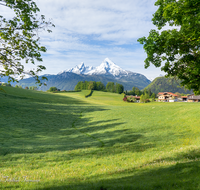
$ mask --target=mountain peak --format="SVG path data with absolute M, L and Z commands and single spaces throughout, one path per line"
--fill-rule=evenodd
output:
M 101 66 L 95 67 L 97 68 L 87 73 L 90 75 L 95 75 L 110 74 L 114 76 L 114 77 L 118 77 L 122 75 L 128 75 L 128 73 L 124 70 L 122 69 L 113 62 L 108 58 L 107 58 L 99 65 Z
M 113 66 L 117 66 L 108 58 L 106 58 L 101 64 L 100 66 L 102 66 L 106 68 L 109 68 Z
M 84 62 L 81 62 L 81 64 L 77 66 L 79 69 L 86 67 L 85 66 Z
M 105 58 L 104 61 L 105 62 L 109 63 L 110 64 L 114 64 L 109 58 Z
M 95 68 L 87 66 L 82 62 L 81 64 L 75 67 L 65 71 L 66 72 L 72 72 L 77 74 L 94 75 L 102 75 L 106 74 L 107 75 L 113 75 L 115 77 L 119 77 L 123 75 L 128 75 L 128 72 L 124 70 L 118 66 L 108 58 L 105 58 L 103 62 L 99 66 Z
M 83 62 L 70 69 L 64 71 L 59 73 L 56 75 L 52 75 L 48 76 L 51 80 L 50 79 L 47 83 L 48 87 L 44 86 L 38 89 L 42 90 L 46 90 L 51 86 L 56 86 L 56 87 L 61 89 L 70 90 L 74 89 L 74 84 L 78 81 L 100 81 L 104 83 L 105 86 L 107 82 L 113 81 L 114 82 L 118 82 L 124 86 L 126 90 L 130 90 L 134 86 L 139 87 L 137 88 L 142 89 L 147 86 L 150 82 L 146 77 L 138 73 L 134 73 L 131 71 L 126 71 L 121 68 L 113 62 L 108 58 L 105 58 L 99 66 L 94 68 L 91 66 L 86 66 Z M 23 81 L 27 82 L 27 83 L 32 84 L 31 80 L 35 80 L 30 78 L 31 79 L 24 79 Z M 123 62 L 122 61 L 121 65 L 125 63 Z M 23 86 L 25 83 L 23 82 Z

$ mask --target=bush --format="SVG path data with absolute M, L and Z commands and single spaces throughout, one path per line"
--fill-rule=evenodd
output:
M 132 103 L 136 102 L 136 98 L 133 96 L 129 97 L 131 96 L 128 97 L 124 96 L 123 101 L 132 102 Z
M 140 101 L 141 103 L 145 103 L 150 102 L 149 99 L 149 98 L 148 94 L 144 93 L 146 94 L 140 96 Z
M 91 90 L 89 94 L 85 95 L 85 99 L 86 98 L 90 96 L 92 96 L 93 90 Z
M 123 101 L 127 102 L 125 101 L 127 101 L 127 97 L 125 96 L 123 99 Z
M 132 96 L 127 98 L 127 102 L 133 102 L 133 104 L 136 100 L 136 98 Z
M 30 85 L 29 90 L 37 90 L 37 86 L 31 86 Z
M 11 87 L 11 84 L 6 83 L 2 83 L 2 86 L 7 86 Z
M 50 87 L 49 92 L 53 92 L 57 91 L 57 87 Z

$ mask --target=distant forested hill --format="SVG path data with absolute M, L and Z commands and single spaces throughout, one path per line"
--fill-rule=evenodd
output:
M 188 90 L 180 86 L 180 80 L 172 78 L 158 77 L 154 79 L 145 89 L 151 89 L 151 93 L 152 92 L 156 94 L 160 92 L 171 92 L 175 93 L 177 92 L 186 94 L 190 94 L 193 92 L 190 90 Z

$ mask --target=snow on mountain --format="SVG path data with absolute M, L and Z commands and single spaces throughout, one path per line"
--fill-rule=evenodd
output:
M 72 72 L 77 74 L 92 75 L 105 75 L 110 74 L 114 76 L 115 77 L 119 77 L 123 75 L 128 75 L 129 72 L 122 69 L 110 60 L 111 59 L 106 58 L 100 65 L 100 66 L 95 67 L 97 68 L 87 66 L 86 67 L 84 63 L 79 64 L 81 65 L 75 66 L 75 67 L 62 72 L 57 74 L 61 74 L 65 72 Z
M 92 66 L 84 66 L 86 65 L 82 62 L 81 64 L 77 66 L 77 65 L 73 68 L 63 71 L 57 74 L 61 74 L 65 72 L 72 72 L 78 74 L 84 74 L 94 69 Z
M 116 77 L 120 75 L 127 75 L 128 73 L 128 72 L 122 69 L 110 60 L 111 59 L 106 58 L 101 64 L 101 65 L 97 67 L 93 70 L 92 70 L 86 74 L 91 75 L 95 75 L 110 74 Z
M 21 80 L 21 77 L 22 75 L 24 80 L 25 79 L 32 77 L 31 76 L 27 74 L 24 74 L 20 75 L 10 75 L 17 80 Z

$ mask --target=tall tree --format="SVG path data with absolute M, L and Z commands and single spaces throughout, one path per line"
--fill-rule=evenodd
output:
M 140 102 L 147 103 L 149 98 L 149 96 L 146 92 L 144 95 L 143 93 L 140 97 Z
M 82 81 L 79 81 L 75 87 L 74 89 L 75 91 L 82 90 Z
M 141 94 L 141 90 L 140 92 L 139 88 L 135 87 L 135 95 L 140 96 Z
M 21 77 L 22 79 L 24 74 L 28 74 L 35 78 L 37 83 L 42 84 L 37 74 L 42 70 L 47 69 L 42 65 L 37 65 L 37 69 L 32 69 L 28 71 L 25 71 L 24 66 L 22 62 L 35 64 L 36 61 L 41 62 L 42 60 L 41 56 L 41 52 L 46 52 L 46 47 L 39 45 L 39 40 L 38 31 L 41 29 L 50 32 L 52 31 L 48 29 L 48 26 L 55 26 L 49 21 L 45 21 L 45 16 L 42 14 L 40 18 L 37 13 L 40 11 L 36 4 L 33 0 L 0 0 L 0 6 L 4 6 L 8 8 L 8 9 L 12 9 L 15 15 L 12 19 L 5 18 L 4 16 L 0 15 L 0 76 L 9 76 L 9 82 L 17 80 L 12 75 L 22 75 Z M 44 79 L 45 77 L 41 78 Z
M 115 86 L 114 82 L 108 82 L 106 86 L 106 90 L 109 92 L 115 92 Z
M 158 8 L 154 15 L 152 20 L 154 25 L 160 30 L 168 24 L 176 27 L 168 30 L 157 31 L 155 30 L 151 30 L 148 37 L 142 37 L 137 40 L 142 44 L 147 54 L 147 57 L 145 61 L 145 68 L 147 68 L 152 64 L 160 68 L 167 73 L 166 77 L 173 76 L 177 77 L 182 80 L 181 84 L 189 89 L 193 89 L 196 94 L 200 92 L 200 21 L 200 0 L 157 0 L 155 4 Z M 161 66 L 163 62 L 164 66 Z
M 105 87 L 103 83 L 99 81 L 100 82 L 96 82 L 96 86 L 97 90 L 102 91 L 106 90 L 105 89 Z
M 154 102 L 156 97 L 156 96 L 154 92 L 151 96 L 153 102 Z
M 135 95 L 135 91 L 136 87 L 132 87 L 132 95 Z
M 124 89 L 124 86 L 118 83 L 117 82 L 115 86 L 117 87 L 115 87 L 116 91 L 116 93 L 120 93 L 119 94 L 123 93 Z
M 88 85 L 88 88 L 86 89 L 90 90 L 94 90 L 95 88 L 95 82 L 94 81 L 90 81 Z

